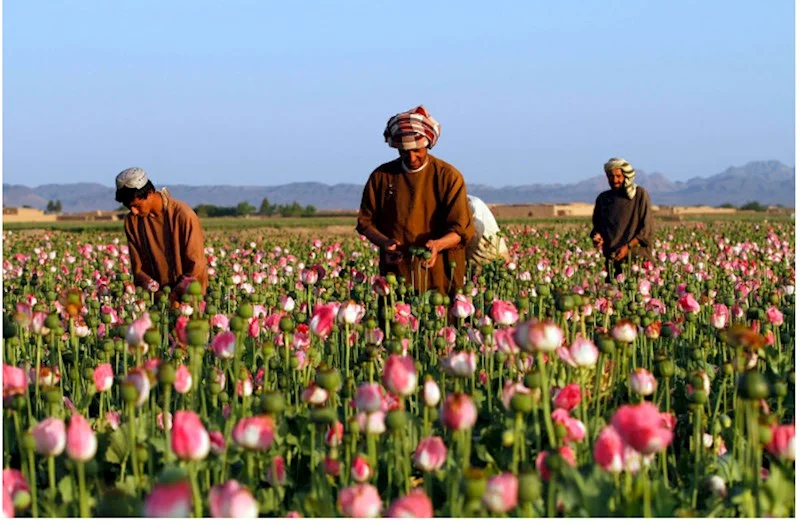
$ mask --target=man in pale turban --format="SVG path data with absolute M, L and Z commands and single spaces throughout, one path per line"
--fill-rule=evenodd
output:
M 130 168 L 121 172 L 116 178 L 116 194 L 115 199 L 130 210 L 124 221 L 126 237 L 128 241 L 131 267 L 135 285 L 154 291 L 169 285 L 172 290 L 170 300 L 177 301 L 192 281 L 198 281 L 204 295 L 208 284 L 207 262 L 204 250 L 204 233 L 196 213 L 185 203 L 170 196 L 166 188 L 157 191 L 142 168 Z
M 649 195 L 645 189 L 635 184 L 635 170 L 626 160 L 614 157 L 603 166 L 610 188 L 597 197 L 593 214 L 593 227 L 590 234 L 595 247 L 601 250 L 608 263 L 613 263 L 613 272 L 609 271 L 609 276 L 622 274 L 622 263 L 630 255 L 633 259 L 652 260 L 652 241 L 654 222 Z
M 431 288 L 452 295 L 464 285 L 467 244 L 475 234 L 463 177 L 457 169 L 427 152 L 439 141 L 440 124 L 430 116 L 422 105 L 390 118 L 383 133 L 384 139 L 390 147 L 398 149 L 399 157 L 378 167 L 373 171 L 364 187 L 356 230 L 378 246 L 380 251 L 379 270 L 382 276 L 391 273 L 404 277 L 420 294 Z M 431 254 L 428 259 L 415 256 L 409 251 L 413 247 L 425 249 Z

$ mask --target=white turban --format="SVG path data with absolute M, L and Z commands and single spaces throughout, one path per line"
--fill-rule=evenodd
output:
M 624 188 L 629 199 L 633 199 L 636 193 L 637 186 L 634 182 L 636 172 L 632 166 L 624 159 L 614 157 L 604 164 L 604 170 L 607 175 L 611 173 L 615 169 L 621 169 L 625 179 L 625 184 Z

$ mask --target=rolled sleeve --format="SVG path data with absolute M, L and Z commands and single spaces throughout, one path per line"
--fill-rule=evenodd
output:
M 447 186 L 444 193 L 444 205 L 447 209 L 446 224 L 446 229 L 445 234 L 450 233 L 456 233 L 460 238 L 459 247 L 465 248 L 475 234 L 475 229 L 470 210 L 469 205 L 466 188 L 463 177 L 459 172 L 453 171 L 448 174 L 447 181 Z
M 372 227 L 374 227 L 374 217 L 379 213 L 378 206 L 378 176 L 376 172 L 372 172 L 363 190 L 361 202 L 357 219 L 356 231 L 363 235 Z

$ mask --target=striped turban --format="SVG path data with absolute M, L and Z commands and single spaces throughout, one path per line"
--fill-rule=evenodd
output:
M 430 150 L 437 143 L 440 133 L 440 124 L 432 118 L 423 106 L 419 106 L 406 112 L 395 115 L 388 120 L 384 133 L 384 138 L 390 147 L 402 150 L 411 150 L 426 147 Z
M 636 172 L 629 162 L 624 159 L 615 157 L 610 159 L 604 166 L 604 170 L 607 176 L 615 169 L 621 169 L 625 178 L 624 189 L 629 199 L 633 199 L 635 197 L 637 185 L 634 182 Z

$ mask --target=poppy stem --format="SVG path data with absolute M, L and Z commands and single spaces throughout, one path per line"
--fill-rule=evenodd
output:
M 48 467 L 49 489 L 49 494 L 51 501 L 53 504 L 51 507 L 51 516 L 56 518 L 55 509 L 55 500 L 57 492 L 56 488 L 55 479 L 55 460 L 54 456 L 48 456 Z
M 31 509 L 33 518 L 38 518 L 38 506 L 37 487 L 38 485 L 36 475 L 36 465 L 34 459 L 34 453 L 32 447 L 28 452 L 29 480 L 29 484 L 31 491 Z
M 42 336 L 38 334 L 37 338 L 36 349 L 36 363 L 35 386 L 34 400 L 37 416 L 39 415 L 39 388 L 40 376 L 41 362 L 42 340 Z
M 537 359 L 539 371 L 544 381 L 542 395 L 545 423 L 547 433 L 550 447 L 555 447 L 557 444 L 553 427 L 550 408 L 550 383 L 549 376 L 545 368 L 544 358 L 542 352 L 537 352 Z
M 140 481 L 137 452 L 136 447 L 136 421 L 134 404 L 132 402 L 128 404 L 129 418 L 128 425 L 129 435 L 130 451 L 129 453 L 132 464 L 133 471 L 136 482 L 136 494 L 138 494 L 140 485 Z
M 188 465 L 189 474 L 192 491 L 194 510 L 194 514 L 196 518 L 203 518 L 203 507 L 197 480 L 197 470 L 195 462 L 190 461 Z
M 515 437 L 513 446 L 512 461 L 512 465 L 511 470 L 514 475 L 518 475 L 521 451 L 523 440 L 521 439 L 522 427 L 522 412 L 516 412 L 515 417 Z
M 601 416 L 600 411 L 600 403 L 601 393 L 600 386 L 601 380 L 604 370 L 604 354 L 600 353 L 595 371 L 596 374 L 595 379 L 595 385 L 593 393 L 595 397 L 595 413 L 596 421 L 598 421 Z M 590 443 L 593 443 L 594 436 L 597 430 L 597 426 L 595 423 L 590 430 Z
M 698 492 L 700 463 L 702 444 L 701 426 L 702 412 L 702 405 L 697 405 L 693 411 L 694 422 L 693 441 L 695 456 L 695 458 L 692 497 L 692 508 L 696 508 Z
M 349 371 L 350 359 L 350 325 L 345 323 L 345 377 L 350 377 Z
M 104 399 L 104 393 L 102 390 L 99 394 L 99 419 L 101 422 L 104 421 L 105 412 Z
M 548 519 L 556 516 L 557 499 L 556 492 L 555 473 L 551 473 L 550 481 L 549 479 L 548 483 L 547 504 L 547 508 L 546 510 Z
M 79 496 L 80 514 L 81 518 L 86 518 L 90 517 L 89 512 L 88 498 L 86 493 L 85 472 L 85 465 L 83 461 L 78 461 L 77 464 L 79 488 Z
M 257 485 L 257 481 L 254 476 L 253 471 L 254 473 L 253 464 L 253 452 L 249 450 L 245 452 L 245 456 L 247 473 L 247 478 L 250 484 L 254 487 Z
M 170 463 L 172 459 L 171 456 L 171 431 L 168 425 L 168 418 L 170 415 L 170 403 L 171 385 L 166 384 L 164 394 L 164 405 L 162 418 L 164 431 L 165 431 L 166 443 L 166 448 L 164 457 L 165 463 Z

